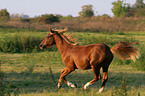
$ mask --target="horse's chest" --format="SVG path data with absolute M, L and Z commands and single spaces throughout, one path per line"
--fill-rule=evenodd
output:
M 71 56 L 69 54 L 68 56 L 64 56 L 62 59 L 63 64 L 66 66 L 74 66 L 74 62 Z

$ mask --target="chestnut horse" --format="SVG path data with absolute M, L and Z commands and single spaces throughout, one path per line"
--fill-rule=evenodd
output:
M 101 92 L 102 92 L 105 85 L 107 81 L 108 77 L 108 69 L 110 64 L 113 59 L 113 54 L 117 53 L 120 58 L 125 59 L 132 59 L 134 62 L 137 56 L 137 59 L 139 54 L 138 50 L 131 46 L 135 44 L 136 43 L 119 42 L 112 48 L 111 49 L 106 45 L 101 43 L 88 45 L 84 46 L 80 46 L 73 43 L 65 36 L 64 36 L 63 32 L 67 31 L 67 29 L 61 30 L 54 30 L 50 28 L 49 27 L 50 32 L 44 39 L 41 43 L 40 46 L 41 49 L 44 49 L 56 44 L 57 47 L 61 55 L 63 64 L 66 66 L 61 72 L 60 78 L 58 84 L 58 88 L 62 87 L 61 86 L 62 80 L 69 86 L 73 87 L 77 87 L 76 84 L 74 84 L 66 80 L 65 76 L 67 75 L 76 69 L 80 69 L 83 70 L 88 69 L 92 69 L 95 76 L 95 78 L 86 84 L 84 85 L 84 89 L 85 89 L 90 85 L 101 79 L 100 72 L 100 68 L 104 69 L 103 70 L 102 88 L 98 91 Z

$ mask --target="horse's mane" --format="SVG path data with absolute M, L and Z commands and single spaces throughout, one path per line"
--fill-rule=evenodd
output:
M 77 40 L 77 39 L 73 37 L 75 36 L 70 33 L 66 34 L 63 33 L 65 32 L 69 29 L 67 28 L 66 28 L 62 30 L 54 30 L 52 31 L 58 32 L 59 35 L 70 45 L 75 46 L 79 44 L 74 42 L 78 41 Z M 49 29 L 51 33 L 51 31 L 53 30 Z
M 70 45 L 74 46 L 78 45 L 78 43 L 74 43 L 78 40 L 75 38 L 74 37 L 72 34 L 68 34 L 60 33 L 60 36 Z

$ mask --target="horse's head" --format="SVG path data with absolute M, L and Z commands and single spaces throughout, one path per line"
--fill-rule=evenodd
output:
M 45 49 L 49 47 L 50 47 L 55 44 L 55 43 L 54 35 L 61 33 L 65 31 L 67 31 L 67 29 L 61 30 L 54 30 L 50 28 L 49 29 L 50 32 L 49 33 L 40 44 L 40 46 L 39 44 L 40 49 Z

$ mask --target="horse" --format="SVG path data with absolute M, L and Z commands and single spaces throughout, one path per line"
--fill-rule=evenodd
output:
M 69 39 L 63 33 L 67 31 L 67 29 L 59 30 L 54 30 L 50 28 L 49 29 L 49 33 L 39 45 L 40 49 L 45 49 L 52 46 L 52 45 L 56 45 L 61 55 L 63 64 L 66 66 L 61 72 L 61 74 L 58 83 L 58 88 L 60 88 L 62 83 L 62 79 L 68 86 L 75 87 L 77 87 L 77 85 L 72 83 L 67 80 L 66 79 L 65 77 L 73 71 L 75 71 L 75 69 L 82 69 L 80 70 L 92 69 L 93 72 L 95 76 L 94 79 L 87 83 L 83 86 L 83 89 L 87 89 L 87 87 L 91 85 L 97 81 L 101 79 L 100 70 L 101 67 L 103 70 L 102 86 L 101 87 L 98 92 L 102 92 L 106 83 L 108 79 L 108 70 L 109 66 L 115 55 L 116 54 L 122 59 L 131 59 L 134 61 L 137 59 L 135 58 L 139 58 L 139 51 L 131 45 L 137 44 L 136 43 L 138 42 L 133 42 L 129 43 L 120 41 L 113 47 L 111 48 L 108 46 L 102 43 L 86 45 L 84 46 L 78 45 L 73 42 Z

